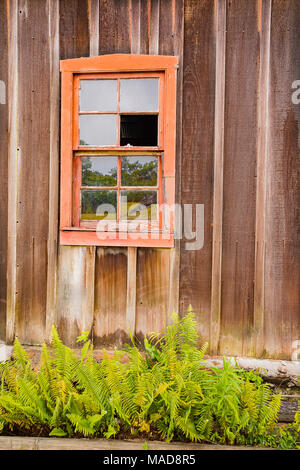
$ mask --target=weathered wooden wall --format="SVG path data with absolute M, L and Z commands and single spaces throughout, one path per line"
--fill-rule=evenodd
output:
M 292 82 L 300 78 L 300 0 L 0 0 L 0 77 L 7 85 L 6 104 L 0 104 L 1 165 L 0 172 L 0 213 L 2 224 L 0 239 L 0 339 L 11 342 L 16 334 L 23 343 L 38 344 L 50 338 L 51 324 L 56 323 L 63 339 L 72 346 L 77 335 L 88 330 L 96 345 L 122 345 L 129 327 L 140 336 L 166 326 L 173 309 L 184 313 L 190 303 L 196 312 L 201 340 L 209 340 L 212 354 L 224 354 L 291 358 L 292 341 L 300 340 L 300 261 L 297 228 L 299 221 L 299 130 L 300 106 L 292 103 Z M 60 94 L 59 59 L 124 52 L 129 53 L 177 55 L 179 59 L 177 109 L 176 200 L 182 204 L 204 204 L 205 216 L 204 248 L 194 251 L 186 250 L 185 240 L 178 241 L 173 249 L 74 247 L 58 245 L 59 146 L 60 120 L 59 112 Z

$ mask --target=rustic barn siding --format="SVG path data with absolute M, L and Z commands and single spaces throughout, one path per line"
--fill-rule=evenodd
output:
M 257 122 L 257 90 L 259 59 L 258 4 L 257 0 L 231 0 L 227 3 L 226 22 L 225 102 L 224 125 L 224 144 L 223 191 L 222 253 L 221 320 L 219 349 L 226 354 L 246 355 L 250 353 L 251 328 L 253 321 L 255 241 L 255 202 L 256 180 Z
M 49 181 L 49 114 L 44 110 L 49 108 L 49 57 L 47 1 L 19 1 L 18 6 L 18 143 L 19 151 L 17 185 L 17 193 L 16 268 L 16 333 L 22 342 L 39 343 L 43 340 L 45 332 L 45 323 L 47 272 L 48 201 Z
M 7 254 L 7 227 L 8 199 L 8 92 L 7 88 L 8 82 L 8 42 L 7 15 L 6 2 L 2 0 L 0 2 L 0 48 L 1 52 L 0 71 L 0 79 L 5 86 L 5 90 L 1 89 L 0 120 L 0 153 L 1 157 L 0 176 L 0 198 L 1 202 L 0 207 L 1 232 L 0 233 L 0 340 L 5 341 L 6 309 L 6 300 L 7 292 L 6 288 Z M 5 92 L 4 97 L 2 92 Z
M 201 250 L 189 251 L 185 250 L 185 241 L 181 242 L 180 263 L 180 311 L 184 315 L 190 303 L 194 309 L 198 320 L 200 334 L 203 341 L 209 339 L 211 298 L 212 242 L 212 225 L 213 221 L 212 210 L 213 195 L 214 141 L 215 80 L 215 4 L 209 0 L 194 1 L 185 2 L 184 23 L 183 83 L 182 126 L 182 160 L 181 183 L 181 204 L 204 204 L 205 225 L 204 246 Z
M 292 82 L 300 78 L 300 61 L 297 49 L 300 39 L 300 0 L 12 0 L 8 2 L 0 0 L 1 52 L 0 79 L 7 83 L 8 99 L 6 105 L 0 104 L 1 158 L 0 185 L 2 230 L 0 240 L 0 338 L 11 342 L 16 333 L 23 343 L 39 343 L 50 338 L 52 324 L 56 323 L 63 340 L 74 347 L 76 335 L 88 330 L 95 345 L 121 345 L 127 338 L 128 327 L 142 337 L 153 330 L 161 331 L 170 320 L 171 311 L 178 310 L 183 315 L 190 303 L 195 310 L 202 342 L 209 339 L 211 353 L 291 358 L 292 342 L 300 339 L 299 290 L 299 250 L 297 227 L 299 200 L 299 106 L 291 102 Z M 176 202 L 183 204 L 204 204 L 205 221 L 204 246 L 201 250 L 186 251 L 186 240 L 177 241 L 173 249 L 84 247 L 58 246 L 59 152 L 60 119 L 59 114 L 60 90 L 59 59 L 111 53 L 165 54 L 179 56 L 177 84 Z
M 300 106 L 292 104 L 291 97 L 293 81 L 300 78 L 300 58 L 299 54 L 300 34 L 300 13 L 299 2 L 295 0 L 289 0 L 285 2 L 274 0 L 272 6 L 270 41 L 270 88 L 269 111 L 270 130 L 268 142 L 269 153 L 268 158 L 268 167 L 266 183 L 266 221 L 265 298 L 264 348 L 268 356 L 286 357 L 289 353 L 292 341 L 299 339 L 299 323 L 300 319 L 299 308 L 300 293 L 299 284 L 300 271 L 299 258 L 299 209 L 300 205 L 299 176 L 299 153 L 300 143 L 299 138 Z

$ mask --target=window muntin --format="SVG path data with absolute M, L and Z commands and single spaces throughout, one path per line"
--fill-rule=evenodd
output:
M 104 219 L 108 221 L 128 221 L 140 220 L 158 223 L 158 204 L 162 197 L 162 188 L 160 183 L 161 167 L 161 159 L 160 154 L 152 155 L 130 155 L 126 154 L 114 156 L 101 154 L 92 156 L 83 154 L 75 158 L 75 179 L 80 181 L 80 211 L 75 211 L 74 225 L 81 225 L 95 227 L 96 221 Z
M 164 73 L 134 73 L 98 74 L 79 74 L 74 76 L 75 91 L 74 96 L 74 116 L 73 149 L 120 148 L 124 147 L 135 148 L 163 148 L 163 125 Z
M 162 144 L 162 123 L 163 77 L 161 73 L 140 73 L 128 74 L 121 73 L 117 74 L 87 74 L 75 76 L 74 117 L 75 126 L 74 155 L 74 171 L 77 175 L 74 179 L 73 202 L 75 206 L 73 212 L 73 226 L 96 229 L 98 220 L 113 221 L 118 225 L 111 225 L 112 232 L 122 222 L 144 221 L 158 227 L 159 221 L 159 205 L 162 199 L 162 188 L 160 183 L 161 153 L 153 154 L 152 148 L 159 148 L 159 140 Z M 110 155 L 106 152 L 109 148 L 113 150 L 126 148 L 126 152 Z M 140 154 L 134 154 L 137 147 L 145 150 Z M 91 149 L 97 153 L 89 155 Z

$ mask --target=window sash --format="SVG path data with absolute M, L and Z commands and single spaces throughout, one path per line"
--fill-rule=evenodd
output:
M 164 89 L 165 85 L 164 80 L 164 73 L 154 72 L 133 72 L 129 73 L 100 73 L 78 74 L 74 75 L 73 99 L 74 105 L 73 110 L 73 134 L 72 138 L 73 142 L 73 150 L 85 150 L 123 149 L 128 147 L 120 145 L 120 115 L 158 115 L 158 144 L 155 146 L 131 146 L 130 150 L 144 149 L 149 150 L 163 150 L 164 144 L 164 131 L 163 127 L 164 121 Z M 120 79 L 127 78 L 133 79 L 140 78 L 159 78 L 159 97 L 158 102 L 159 106 L 157 112 L 120 112 Z M 80 80 L 99 80 L 116 79 L 118 84 L 117 87 L 117 112 L 81 111 L 79 109 L 79 102 Z M 106 145 L 100 146 L 86 145 L 80 145 L 79 116 L 83 115 L 116 115 L 117 117 L 116 123 L 117 131 L 116 145 Z
M 116 225 L 111 223 L 110 231 L 119 230 L 121 225 L 124 227 L 124 219 L 121 221 L 120 212 L 120 201 L 121 191 L 125 190 L 134 191 L 157 191 L 157 220 L 148 220 L 133 221 L 127 220 L 128 230 L 133 229 L 134 226 L 137 226 L 137 230 L 140 230 L 142 224 L 147 230 L 160 229 L 162 226 L 162 214 L 160 208 L 163 204 L 162 165 L 162 154 L 158 153 L 148 152 L 141 155 L 134 152 L 127 151 L 123 153 L 119 152 L 116 156 L 118 157 L 117 170 L 117 186 L 84 186 L 81 184 L 82 170 L 82 157 L 91 156 L 97 156 L 101 157 L 109 154 L 98 151 L 97 153 L 85 152 L 79 152 L 74 154 L 73 161 L 73 208 L 72 227 L 84 227 L 92 229 L 97 229 L 98 220 L 91 220 L 81 219 L 81 190 L 102 191 L 117 190 L 117 216 Z M 158 161 L 157 174 L 157 184 L 153 186 L 129 186 L 121 184 L 121 162 L 122 156 L 152 156 L 156 157 Z

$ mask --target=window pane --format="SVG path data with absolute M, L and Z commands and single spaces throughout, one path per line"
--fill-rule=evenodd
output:
M 102 111 L 111 112 L 116 112 L 117 108 L 117 80 L 81 80 L 80 83 L 79 106 L 80 111 L 95 111 L 104 112 Z
M 117 167 L 118 157 L 113 156 L 97 157 L 99 156 L 92 157 L 82 157 L 82 186 L 117 186 Z
M 141 79 L 120 79 L 120 112 L 158 112 L 158 97 L 159 95 L 158 90 L 159 78 L 145 78 Z
M 117 191 L 113 191 L 109 190 L 105 191 L 83 190 L 81 192 L 81 219 L 88 220 L 99 220 L 103 219 L 108 220 L 116 220 L 117 206 Z
M 134 146 L 157 146 L 158 142 L 158 115 L 121 115 L 120 124 L 121 122 L 121 135 L 120 142 L 121 146 L 125 146 L 129 145 Z
M 157 191 L 131 191 L 121 191 L 121 200 L 120 215 L 121 219 L 134 220 L 157 220 Z
M 97 146 L 105 146 L 116 145 L 117 135 L 117 119 L 116 115 L 79 115 L 80 141 L 80 145 Z
M 158 162 L 157 157 L 136 156 L 134 157 L 122 157 L 121 162 L 121 184 L 124 186 L 156 186 L 157 184 Z

